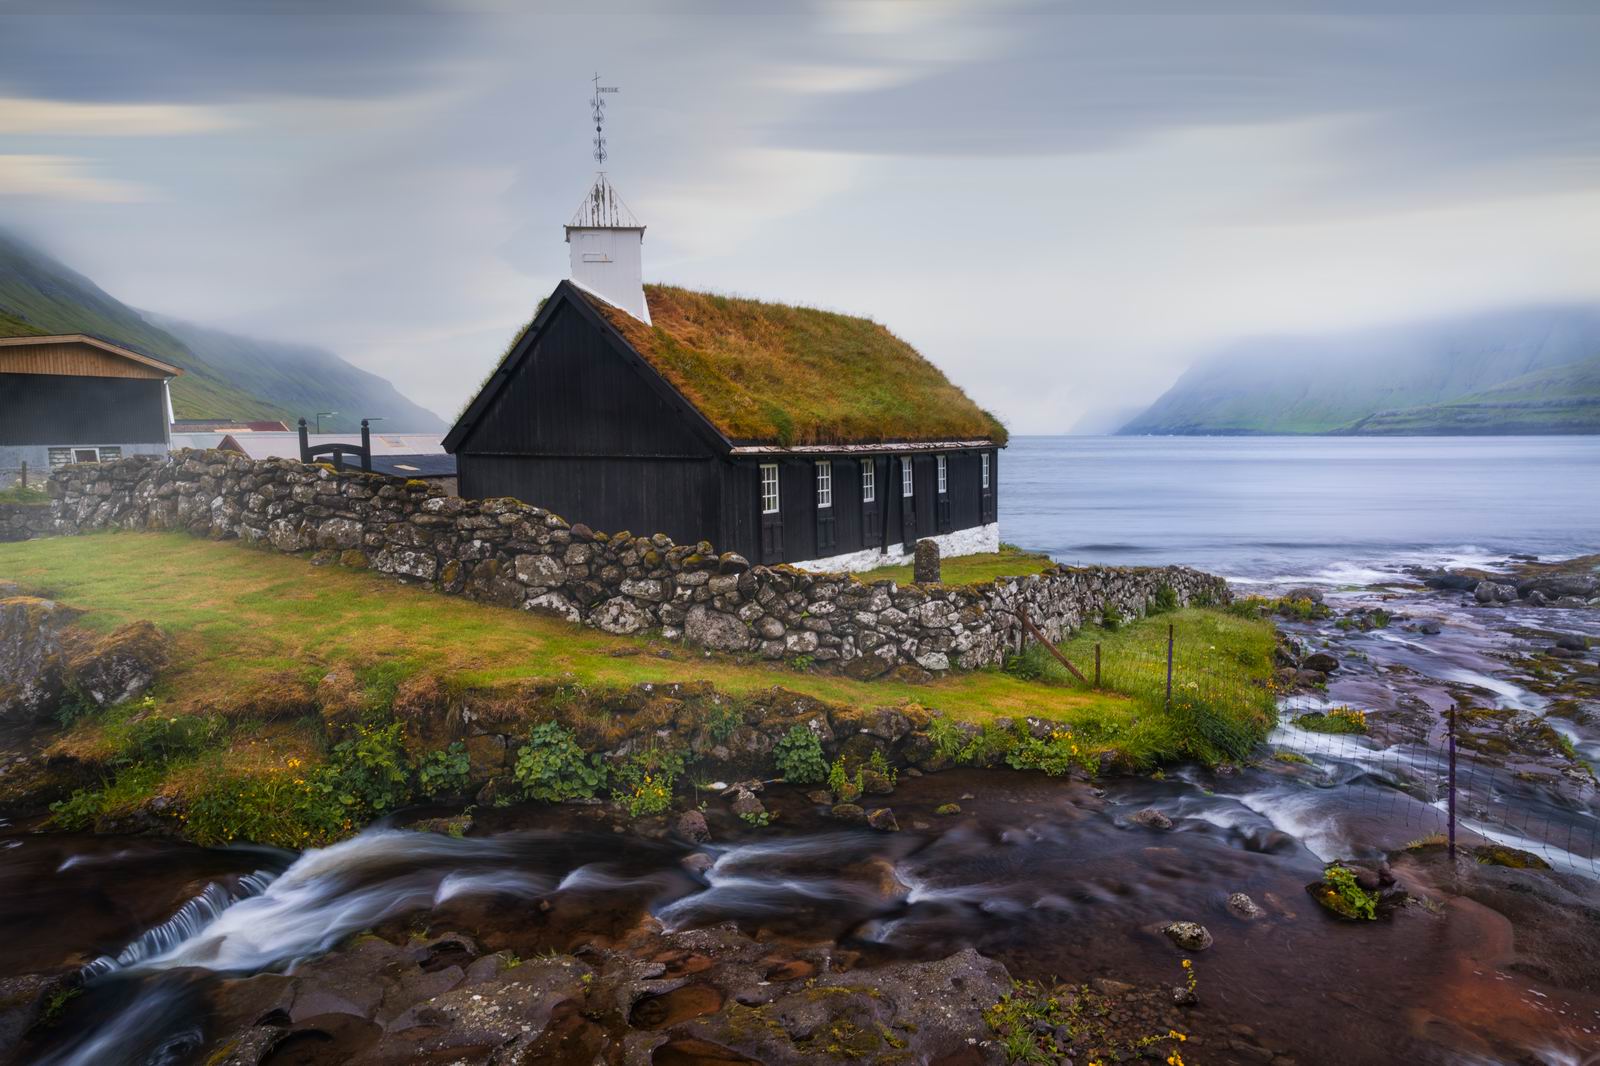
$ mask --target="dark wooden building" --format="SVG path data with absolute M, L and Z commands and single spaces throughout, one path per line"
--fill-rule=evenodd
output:
M 168 450 L 170 414 L 168 382 L 183 371 L 149 356 L 89 335 L 0 337 L 0 475 L 0 485 L 18 475 L 23 463 L 43 477 L 50 467 L 68 463 L 106 460 L 132 454 L 163 454 Z
M 866 569 L 902 558 L 921 537 L 937 537 L 948 556 L 998 549 L 999 462 L 1006 431 L 906 343 L 870 320 L 807 309 L 647 285 L 648 323 L 567 281 L 561 282 L 443 441 L 457 461 L 463 497 L 513 496 L 603 531 L 663 532 L 680 543 L 704 540 L 760 563 L 800 563 L 828 569 Z

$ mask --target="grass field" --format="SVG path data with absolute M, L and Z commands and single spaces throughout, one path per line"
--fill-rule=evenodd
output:
M 531 678 L 578 685 L 595 693 L 643 683 L 706 681 L 730 697 L 753 695 L 778 687 L 847 707 L 866 709 L 913 704 L 983 727 L 972 749 L 1004 754 L 1025 741 L 988 723 L 1034 715 L 1061 723 L 1073 763 L 1094 770 L 1100 752 L 1115 751 L 1120 765 L 1142 767 L 1178 757 L 1230 758 L 1264 734 L 1262 707 L 1270 708 L 1271 625 L 1218 611 L 1190 609 L 1079 635 L 1065 647 L 1081 664 L 1092 664 L 1092 642 L 1104 643 L 1105 689 L 1088 690 L 1036 646 L 1001 668 L 954 675 L 925 684 L 856 681 L 770 663 L 714 656 L 674 643 L 609 635 L 553 619 L 446 596 L 364 571 L 312 566 L 303 558 L 177 534 L 106 533 L 0 545 L 0 578 L 87 611 L 80 624 L 103 631 L 137 620 L 151 620 L 173 640 L 173 658 L 146 701 L 79 716 L 53 738 L 52 754 L 97 770 L 97 777 L 53 810 L 63 828 L 116 826 L 162 795 L 175 800 L 185 835 L 209 844 L 242 838 L 291 845 L 338 839 L 383 807 L 328 805 L 335 778 L 360 759 L 364 782 L 389 767 L 403 779 L 439 751 L 395 752 L 380 721 L 356 750 L 340 755 L 310 707 L 286 717 L 251 711 L 261 693 L 309 687 L 335 667 L 348 667 L 368 692 L 369 707 L 388 715 L 401 680 L 427 674 L 448 685 L 474 689 Z M 1168 623 L 1179 631 L 1179 693 L 1168 708 L 1152 669 L 1163 657 Z
M 1037 573 L 1054 563 L 1047 555 L 1025 551 L 1013 545 L 1002 545 L 1000 552 L 951 557 L 941 560 L 941 583 L 949 585 L 987 583 L 998 578 L 1022 576 Z M 868 582 L 887 578 L 909 584 L 913 579 L 913 565 L 908 563 L 903 565 L 883 567 L 856 575 L 862 580 Z
M 179 705 L 225 703 L 281 671 L 324 672 L 333 665 L 365 666 L 388 661 L 402 672 L 432 670 L 473 686 L 525 678 L 569 678 L 585 684 L 626 686 L 644 682 L 707 680 L 735 695 L 778 685 L 844 705 L 879 706 L 915 702 L 967 720 L 1031 714 L 1064 719 L 1132 714 L 1132 702 L 1119 695 L 1035 684 L 998 671 L 979 671 L 922 685 L 856 681 L 769 665 L 709 657 L 678 644 L 615 636 L 552 619 L 445 596 L 366 572 L 311 566 L 304 560 L 229 542 L 206 541 L 175 533 L 113 533 L 0 544 L 0 577 L 90 611 L 83 624 L 105 629 L 147 618 L 174 637 L 177 661 L 161 682 L 159 695 Z

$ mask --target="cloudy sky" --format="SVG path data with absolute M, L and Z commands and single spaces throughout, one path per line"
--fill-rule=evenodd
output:
M 591 180 L 588 80 L 598 70 L 610 85 L 608 175 L 647 227 L 646 275 L 656 280 L 868 314 L 905 336 L 1020 432 L 1063 432 L 1087 414 L 1138 406 L 1156 397 L 1195 356 L 1239 336 L 1373 324 L 1537 301 L 1600 297 L 1600 3 L 1242 0 L 691 2 L 523 3 L 451 0 L 0 0 L 0 223 L 33 239 L 128 303 L 216 326 L 330 347 L 448 417 L 567 267 L 561 229 Z

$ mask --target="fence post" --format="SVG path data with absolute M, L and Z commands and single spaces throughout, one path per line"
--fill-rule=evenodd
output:
M 21 462 L 20 473 L 20 482 L 21 486 L 24 490 L 28 488 L 28 465 L 25 460 Z
M 1449 710 L 1447 727 L 1448 745 L 1448 840 L 1449 854 L 1453 863 L 1456 849 L 1456 705 L 1452 704 Z
M 1097 689 L 1101 687 L 1101 644 L 1097 641 L 1094 646 L 1095 659 L 1094 664 L 1094 685 L 1093 687 Z
M 1171 702 L 1175 628 L 1174 624 L 1169 624 L 1169 631 L 1166 668 L 1166 703 L 1169 710 Z

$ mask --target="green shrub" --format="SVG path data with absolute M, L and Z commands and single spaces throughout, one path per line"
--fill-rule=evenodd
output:
M 828 778 L 829 770 L 819 738 L 811 729 L 804 725 L 795 725 L 779 740 L 774 749 L 774 761 L 782 777 L 789 783 L 800 784 L 822 783 Z
M 871 770 L 883 776 L 893 785 L 898 784 L 898 770 L 889 763 L 885 755 L 881 749 L 875 749 L 869 761 L 868 766 Z
M 1101 614 L 1101 627 L 1107 631 L 1114 632 L 1119 630 L 1124 620 L 1120 612 L 1108 598 L 1102 605 Z
M 361 726 L 355 736 L 336 745 L 330 754 L 329 763 L 316 777 L 317 784 L 328 791 L 346 808 L 362 816 L 374 815 L 398 808 L 411 798 L 410 771 L 401 740 L 402 726 L 397 722 L 384 727 Z
M 716 701 L 707 713 L 705 722 L 706 730 L 714 742 L 719 743 L 727 741 L 739 726 L 743 724 L 743 713 L 736 703 Z
M 162 764 L 197 755 L 208 746 L 220 731 L 220 722 L 195 715 L 164 716 L 157 712 L 134 721 L 123 734 L 120 750 L 114 761 L 120 765 L 133 765 L 149 763 Z
M 1098 768 L 1098 762 L 1086 745 L 1080 745 L 1070 730 L 1054 730 L 1047 738 L 1036 738 L 1029 734 L 1023 734 L 1017 737 L 1015 745 L 1006 755 L 1007 766 L 1021 770 L 1040 770 L 1051 776 L 1065 776 L 1076 766 L 1091 774 Z
M 50 803 L 50 822 L 53 827 L 66 831 L 75 832 L 91 828 L 104 809 L 104 797 L 101 790 L 77 789 L 66 799 Z
M 599 755 L 588 756 L 577 743 L 573 733 L 555 722 L 544 722 L 532 728 L 527 741 L 518 754 L 513 774 L 527 797 L 552 802 L 592 797 L 606 785 L 607 769 Z
M 454 741 L 446 749 L 429 752 L 418 764 L 419 792 L 430 798 L 443 795 L 459 795 L 466 791 L 470 782 L 470 761 L 464 741 Z
M 1004 672 L 1023 680 L 1034 681 L 1054 679 L 1059 670 L 1059 666 L 1042 643 L 1033 643 L 1026 645 L 1016 653 L 1006 656 L 1003 667 Z
M 626 758 L 615 770 L 612 797 L 633 817 L 663 813 L 670 808 L 677 779 L 685 768 L 685 759 L 683 755 L 665 748 L 652 747 Z
M 842 758 L 833 762 L 829 769 L 826 784 L 836 803 L 853 803 L 863 794 L 864 788 L 862 770 L 858 767 L 853 776 L 849 772 Z
M 1176 592 L 1168 583 L 1164 582 L 1158 586 L 1151 605 L 1148 609 L 1148 614 L 1157 614 L 1166 613 L 1177 610 L 1180 605 Z
M 1335 862 L 1325 869 L 1322 880 L 1323 888 L 1319 901 L 1336 913 L 1349 918 L 1372 920 L 1377 918 L 1377 896 L 1364 890 L 1356 881 L 1354 872 Z

